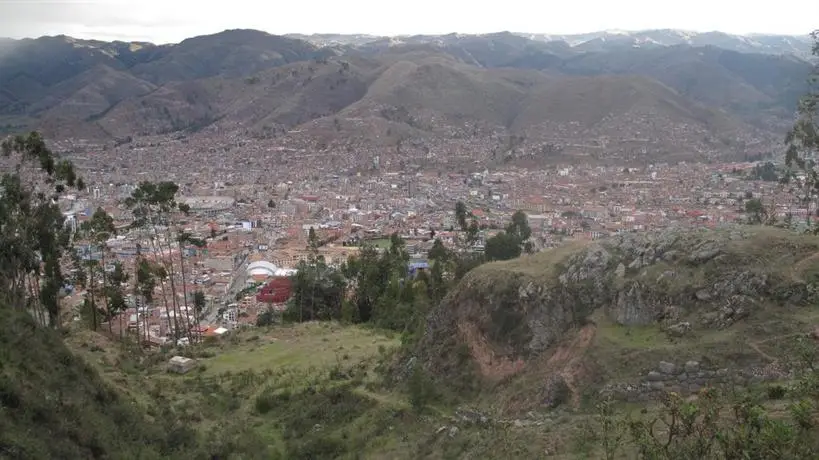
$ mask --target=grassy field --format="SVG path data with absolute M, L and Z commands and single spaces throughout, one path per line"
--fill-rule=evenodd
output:
M 383 249 L 387 249 L 390 247 L 391 243 L 389 238 L 381 238 L 379 239 L 367 240 L 366 243 L 371 245 L 377 248 Z
M 208 374 L 219 374 L 227 371 L 236 372 L 249 370 L 260 371 L 285 367 L 305 370 L 309 368 L 324 368 L 341 363 L 355 363 L 377 355 L 398 345 L 399 341 L 372 330 L 353 326 L 344 326 L 333 323 L 306 323 L 292 326 L 282 326 L 267 330 L 254 331 L 240 335 L 237 343 L 212 357 L 202 360 Z

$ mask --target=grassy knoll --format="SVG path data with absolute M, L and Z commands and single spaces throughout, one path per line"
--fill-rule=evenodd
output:
M 154 353 L 140 359 L 132 359 L 115 344 L 87 331 L 76 331 L 68 341 L 113 384 L 132 396 L 141 408 L 151 416 L 166 415 L 196 429 L 199 447 L 179 458 L 249 458 L 270 459 L 355 457 L 366 450 L 401 445 L 398 427 L 420 423 L 403 394 L 385 390 L 378 383 L 378 372 L 389 360 L 400 340 L 370 329 L 331 323 L 308 323 L 239 332 L 222 340 L 181 350 Z M 165 368 L 166 360 L 177 352 L 199 359 L 201 367 L 185 375 L 168 374 Z
M 389 349 L 398 345 L 398 340 L 368 329 L 331 323 L 307 323 L 291 326 L 283 326 L 268 330 L 255 331 L 241 335 L 234 345 L 228 347 L 213 357 L 202 360 L 209 374 L 250 370 L 260 371 L 285 367 L 297 369 L 324 368 L 344 362 L 355 363 L 376 355 L 380 349 Z

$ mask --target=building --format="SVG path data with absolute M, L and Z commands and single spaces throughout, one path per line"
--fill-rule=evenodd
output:
M 270 304 L 282 304 L 288 301 L 292 295 L 292 280 L 288 277 L 279 276 L 273 279 L 260 289 L 256 297 L 258 302 Z
M 408 270 L 410 277 L 415 277 L 419 271 L 424 271 L 430 269 L 428 261 L 413 261 L 408 266 Z

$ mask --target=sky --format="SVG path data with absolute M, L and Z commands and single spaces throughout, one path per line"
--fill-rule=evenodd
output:
M 64 34 L 78 38 L 174 43 L 193 36 L 215 33 L 227 29 L 258 29 L 274 34 L 299 33 L 362 33 L 380 35 L 512 32 L 567 34 L 607 30 L 637 30 L 669 28 L 703 32 L 716 30 L 734 34 L 760 33 L 804 35 L 819 27 L 819 19 L 814 14 L 816 0 L 751 1 L 747 0 L 678 0 L 673 2 L 660 0 L 405 0 L 401 2 L 378 0 L 5 0 L 0 0 L 0 37 L 22 38 Z

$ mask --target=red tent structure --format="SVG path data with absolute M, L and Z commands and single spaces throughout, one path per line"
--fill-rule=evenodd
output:
M 286 302 L 292 296 L 292 280 L 288 277 L 276 277 L 268 282 L 266 285 L 261 288 L 256 297 L 257 301 L 270 304 L 278 304 Z

